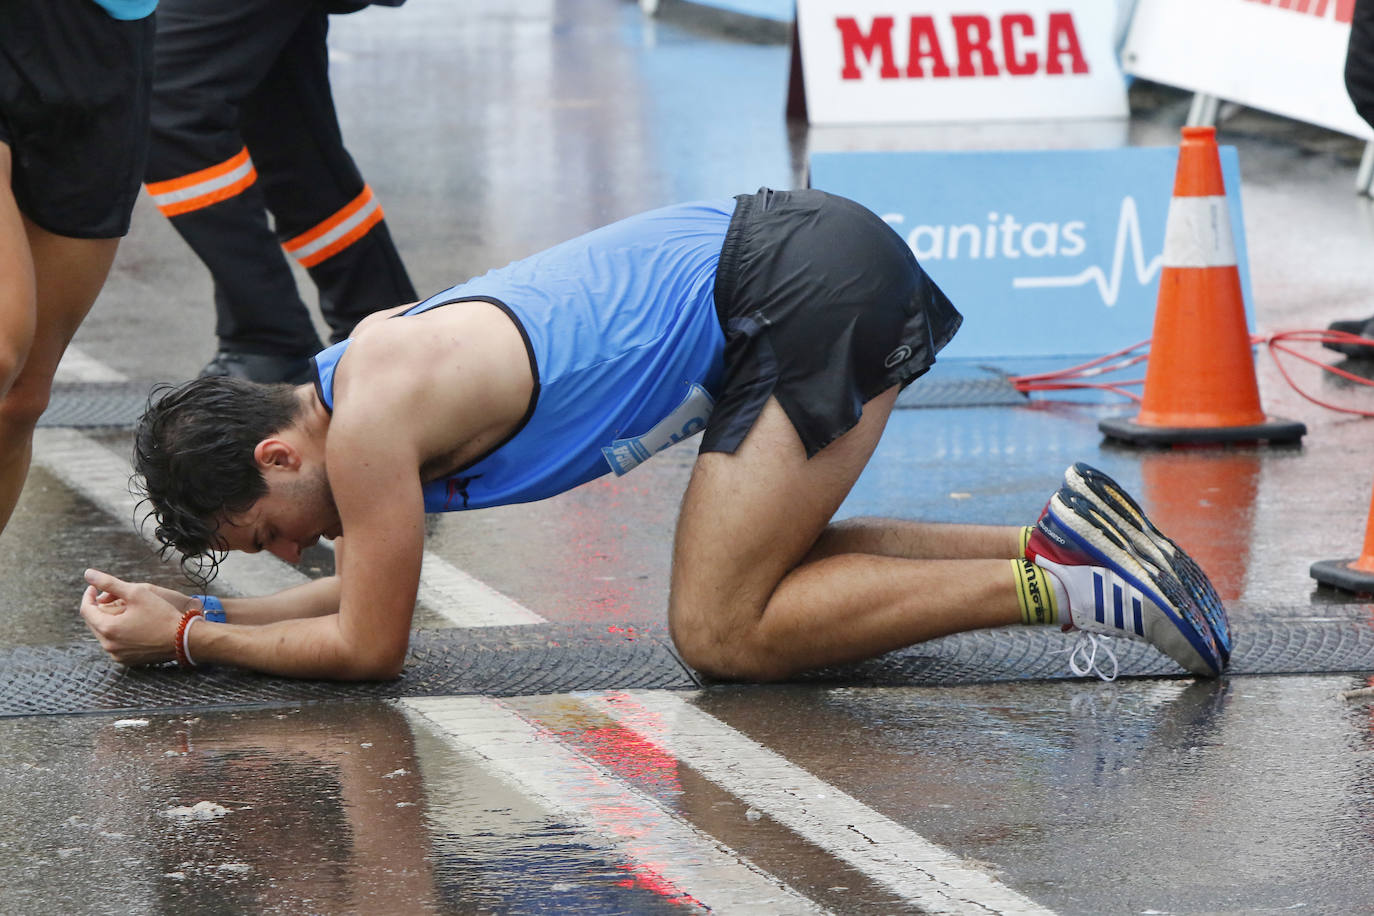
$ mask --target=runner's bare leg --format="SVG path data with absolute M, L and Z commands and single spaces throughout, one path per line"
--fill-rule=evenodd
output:
M 1020 622 L 1020 609 L 1007 561 L 1017 552 L 1017 529 L 980 526 L 959 548 L 989 559 L 910 559 L 893 548 L 915 533 L 914 546 L 930 550 L 933 540 L 899 522 L 888 532 L 876 531 L 877 521 L 826 529 L 875 449 L 898 393 L 895 388 L 866 403 L 860 423 L 808 461 L 798 435 L 778 403 L 771 398 L 736 454 L 702 453 L 697 461 L 684 499 L 675 542 L 669 617 L 674 641 L 687 662 L 707 674 L 725 678 L 774 679 L 814 667 L 853 661 L 949 633 Z

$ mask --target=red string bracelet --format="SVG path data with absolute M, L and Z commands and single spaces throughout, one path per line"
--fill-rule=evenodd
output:
M 174 640 L 175 655 L 178 666 L 184 669 L 197 667 L 188 655 L 184 639 L 187 626 L 195 618 L 202 616 L 202 611 L 198 608 L 192 608 L 184 612 L 177 628 Z

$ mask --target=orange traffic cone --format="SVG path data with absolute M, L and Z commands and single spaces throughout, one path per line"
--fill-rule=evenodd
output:
M 1359 558 L 1321 561 L 1314 563 L 1310 568 L 1310 576 L 1320 583 L 1346 591 L 1361 594 L 1374 594 L 1374 498 L 1372 498 L 1367 524 L 1362 554 Z
M 1167 222 L 1161 277 L 1141 410 L 1133 420 L 1109 419 L 1098 426 L 1109 437 L 1142 444 L 1211 443 L 1246 441 L 1292 442 L 1307 432 L 1303 423 L 1266 417 L 1261 408 L 1215 132 L 1213 127 L 1185 127 Z

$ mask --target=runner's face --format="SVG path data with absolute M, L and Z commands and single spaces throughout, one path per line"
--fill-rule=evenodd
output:
M 342 529 L 323 468 L 279 478 L 270 481 L 268 492 L 243 513 L 227 518 L 217 532 L 226 549 L 254 553 L 264 549 L 288 563 L 297 563 L 304 551 L 318 542 L 321 537 L 335 538 L 342 534 Z

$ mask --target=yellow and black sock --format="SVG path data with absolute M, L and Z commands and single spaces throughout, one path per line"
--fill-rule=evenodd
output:
M 1024 558 L 1010 561 L 1013 571 L 1023 624 L 1044 625 L 1060 623 L 1060 603 L 1056 594 L 1057 582 L 1052 580 L 1051 574 Z

